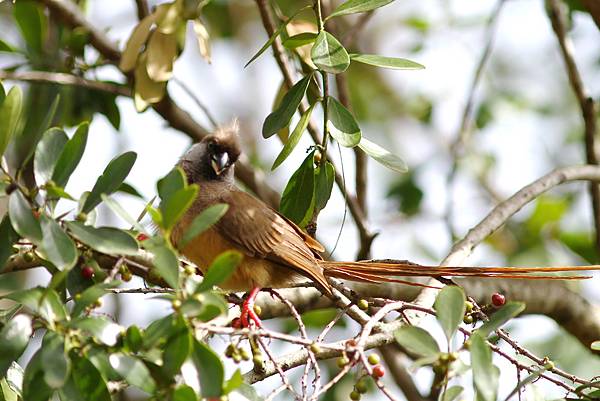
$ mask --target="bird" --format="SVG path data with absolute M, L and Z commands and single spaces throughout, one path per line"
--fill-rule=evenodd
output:
M 596 270 L 598 266 L 523 267 L 450 267 L 424 266 L 408 262 L 386 261 L 368 261 L 350 262 L 328 261 L 323 258 L 324 247 L 292 221 L 259 199 L 238 187 L 234 176 L 235 164 L 242 153 L 238 137 L 239 124 L 234 122 L 217 129 L 192 146 L 180 159 L 177 165 L 182 169 L 189 184 L 197 184 L 199 188 L 196 198 L 173 229 L 171 239 L 176 246 L 196 216 L 208 207 L 218 204 L 228 204 L 228 210 L 214 225 L 184 245 L 179 251 L 205 274 L 214 259 L 225 251 L 235 250 L 243 254 L 243 259 L 232 273 L 220 286 L 223 290 L 248 293 L 242 305 L 240 318 L 242 326 L 261 325 L 260 319 L 254 311 L 254 301 L 262 288 L 286 288 L 309 278 L 324 294 L 331 294 L 332 288 L 327 278 L 336 278 L 364 282 L 395 282 L 416 285 L 399 277 L 414 276 L 443 277 L 447 276 L 552 279 L 589 278 L 582 276 L 529 275 L 533 273 L 549 273 L 569 271 Z

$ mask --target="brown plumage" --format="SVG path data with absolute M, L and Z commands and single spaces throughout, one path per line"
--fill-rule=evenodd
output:
M 199 184 L 199 193 L 194 203 L 174 231 L 173 239 L 176 244 L 195 216 L 207 207 L 219 203 L 229 204 L 229 208 L 224 217 L 210 229 L 188 243 L 182 250 L 183 254 L 205 271 L 215 257 L 225 250 L 236 249 L 244 255 L 243 261 L 222 287 L 228 290 L 240 291 L 268 287 L 273 288 L 286 287 L 305 278 L 310 279 L 326 292 L 332 291 L 325 277 L 336 277 L 355 281 L 374 282 L 395 282 L 413 284 L 398 277 L 419 276 L 439 277 L 443 276 L 521 278 L 532 279 L 557 279 L 584 278 L 579 276 L 530 275 L 533 273 L 568 272 L 597 269 L 599 266 L 538 267 L 529 268 L 501 267 L 437 267 L 391 262 L 344 262 L 324 261 L 319 254 L 324 250 L 321 244 L 306 234 L 295 224 L 256 198 L 236 187 L 233 174 L 234 164 L 241 153 L 237 138 L 237 126 L 221 128 L 192 147 L 182 158 L 179 164 L 185 172 L 189 182 Z

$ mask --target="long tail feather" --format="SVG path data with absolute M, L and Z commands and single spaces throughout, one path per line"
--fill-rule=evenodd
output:
M 416 265 L 408 262 L 351 262 L 319 261 L 326 276 L 345 279 L 353 281 L 374 282 L 394 282 L 427 287 L 426 285 L 398 279 L 392 277 L 480 277 L 514 279 L 541 280 L 576 280 L 592 278 L 591 276 L 571 275 L 554 275 L 550 273 L 571 272 L 576 272 L 600 270 L 600 265 L 577 266 L 541 267 L 467 267 L 445 266 L 441 267 Z

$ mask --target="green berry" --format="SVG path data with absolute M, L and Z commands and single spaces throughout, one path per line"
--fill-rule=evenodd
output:
M 229 344 L 226 348 L 225 353 L 226 357 L 227 357 L 231 358 L 234 354 L 236 350 L 235 346 L 233 344 Z
M 262 308 L 258 305 L 254 305 L 253 309 L 257 316 L 260 316 L 262 312 Z
M 466 311 L 467 313 L 472 311 L 474 307 L 474 305 L 473 303 L 469 301 L 465 301 L 465 305 Z
M 252 361 L 255 366 L 259 366 L 259 367 L 263 365 L 263 361 L 262 356 L 261 354 L 254 354 Z
M 351 400 L 356 401 L 360 400 L 361 396 L 361 394 L 357 391 L 352 391 L 349 396 Z
M 361 379 L 355 384 L 354 389 L 358 392 L 362 394 L 366 393 L 368 390 L 368 384 L 366 380 L 365 379 Z
M 343 368 L 350 362 L 348 358 L 344 356 L 345 357 L 339 357 L 337 360 L 337 365 L 340 369 Z
M 232 356 L 232 358 L 236 364 L 240 362 L 241 362 L 242 358 L 242 356 L 238 353 L 234 353 Z
M 319 345 L 315 343 L 314 343 L 310 345 L 310 350 L 314 353 L 320 353 L 321 351 L 321 349 Z
M 363 299 L 360 299 L 357 304 L 357 305 L 361 310 L 365 311 L 369 308 L 369 304 L 367 300 Z
M 370 354 L 368 357 L 368 362 L 372 365 L 376 365 L 380 362 L 380 358 L 378 354 Z
M 469 324 L 473 323 L 474 320 L 472 315 L 465 315 L 463 319 L 463 322 L 467 324 Z
M 243 360 L 247 361 L 250 360 L 250 355 L 246 349 L 240 349 L 240 354 Z
M 448 358 L 450 362 L 456 361 L 458 358 L 458 354 L 456 352 L 452 352 L 448 354 Z
M 35 259 L 35 255 L 34 255 L 33 251 L 28 251 L 24 253 L 23 256 L 24 261 L 29 263 L 33 261 Z
M 173 309 L 178 310 L 180 308 L 182 304 L 180 300 L 179 299 L 175 299 L 172 301 L 172 305 Z

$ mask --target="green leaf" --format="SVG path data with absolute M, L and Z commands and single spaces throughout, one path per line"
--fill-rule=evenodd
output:
M 406 349 L 409 353 L 414 354 L 420 357 L 436 356 L 440 351 L 439 347 L 435 339 L 425 330 L 419 327 L 411 326 L 403 326 L 394 333 L 395 338 L 399 345 Z
M 163 356 L 163 370 L 168 377 L 173 377 L 179 373 L 182 365 L 188 357 L 191 351 L 192 345 L 192 338 L 189 331 L 184 323 L 182 326 L 183 330 L 170 339 L 165 346 Z
M 129 384 L 137 387 L 149 394 L 153 393 L 156 388 L 156 384 L 145 364 L 136 358 L 122 353 L 115 353 L 109 356 L 109 360 L 111 365 L 122 377 Z
M 1 39 L 0 40 L 0 52 L 15 53 L 21 53 L 23 52 L 11 44 Z M 1 93 L 0 92 L 0 103 L 3 99 L 3 97 Z
M 356 13 L 360 13 L 370 11 L 384 6 L 390 3 L 395 0 L 349 0 L 337 6 L 334 10 L 327 18 L 328 19 L 333 17 L 346 15 Z
M 87 141 L 89 127 L 89 123 L 85 122 L 80 124 L 72 138 L 66 143 L 55 164 L 51 179 L 59 186 L 64 188 L 69 178 L 79 163 L 83 155 Z
M 273 43 L 276 39 L 284 30 L 289 22 L 290 22 L 299 14 L 303 11 L 311 7 L 312 6 L 305 6 L 298 10 L 275 30 L 268 40 L 259 50 L 244 66 L 245 69 L 249 65 L 267 50 Z
M 312 112 L 316 104 L 316 103 L 310 106 L 302 115 L 296 126 L 293 131 L 288 138 L 287 141 L 271 167 L 271 170 L 274 170 L 286 160 L 298 143 L 300 139 L 302 134 L 306 129 L 309 123 Z
M 11 140 L 15 135 L 19 127 L 22 111 L 23 94 L 21 88 L 18 86 L 13 86 L 9 91 L 4 100 L 0 105 L 0 157 L 2 156 Z
M 69 323 L 69 327 L 89 333 L 98 341 L 108 346 L 114 346 L 117 342 L 119 336 L 123 329 L 121 326 L 108 320 L 107 318 L 101 316 L 97 317 L 84 316 L 73 320 Z
M 591 349 L 593 350 L 600 351 L 600 341 L 594 341 L 591 345 Z
M 8 212 L 11 223 L 15 231 L 21 236 L 28 239 L 35 244 L 40 244 L 42 240 L 42 231 L 39 221 L 34 216 L 30 204 L 25 198 L 21 191 L 17 190 L 10 194 Z
M 42 185 L 51 179 L 57 162 L 61 153 L 69 139 L 63 130 L 59 128 L 51 128 L 45 132 L 37 145 L 34 160 L 34 174 L 37 185 Z
M 160 238 L 153 239 L 145 241 L 144 244 L 147 248 L 154 256 L 153 263 L 158 274 L 166 281 L 168 285 L 175 289 L 179 287 L 179 266 L 177 257 L 173 250 Z
M 198 191 L 198 186 L 194 184 L 181 189 L 172 194 L 160 204 L 160 209 L 162 217 L 162 227 L 166 230 L 172 229 L 192 204 L 196 198 Z
M 440 401 L 453 401 L 461 395 L 463 391 L 464 390 L 462 386 L 454 386 L 447 388 L 443 394 L 443 396 Z
M 75 296 L 75 303 L 71 315 L 74 317 L 79 316 L 86 308 L 94 303 L 100 298 L 107 293 L 107 289 L 114 288 L 118 286 L 118 282 L 114 281 L 107 283 L 99 283 L 91 286 Z
M 54 389 L 61 388 L 67 380 L 69 375 L 71 365 L 66 353 L 64 340 L 62 336 L 54 332 L 48 331 L 44 337 L 41 349 L 41 362 L 44 372 L 44 380 L 49 387 Z
M 111 397 L 104 379 L 96 367 L 91 362 L 89 359 L 73 354 L 73 364 L 72 375 L 75 386 L 79 391 L 87 400 L 102 401 L 111 401 Z
M 328 114 L 327 129 L 332 136 L 343 146 L 348 147 L 353 147 L 359 144 L 362 136 L 360 128 L 353 115 L 336 99 L 330 96 L 329 96 L 327 101 L 328 109 Z
M 224 378 L 224 369 L 221 361 L 218 355 L 205 344 L 194 340 L 194 344 L 192 356 L 192 360 L 198 373 L 198 379 L 200 383 L 202 398 L 219 397 L 223 394 Z
M 391 153 L 385 149 L 378 145 L 362 137 L 358 145 L 363 151 L 375 160 L 386 167 L 392 170 L 400 173 L 404 173 L 408 171 L 408 169 L 405 162 L 397 156 Z
M 4 379 L 2 384 L 3 390 L 6 393 L 7 390 L 11 390 L 15 395 L 22 398 L 22 387 L 23 383 L 24 371 L 22 367 L 17 363 L 13 362 L 9 368 Z M 17 401 L 16 397 L 10 401 Z M 9 401 L 8 398 L 6 401 Z
M 43 238 L 40 247 L 45 259 L 49 261 L 58 269 L 62 271 L 68 270 L 75 266 L 78 258 L 78 253 L 74 242 L 65 232 L 59 224 L 53 219 L 43 214 L 40 217 Z
M 302 223 L 307 222 L 314 208 L 315 201 L 314 190 L 314 152 L 312 150 L 290 179 L 283 192 L 280 205 L 280 212 L 302 227 Z
M 145 348 L 151 348 L 162 342 L 172 335 L 177 332 L 178 328 L 178 323 L 175 319 L 175 315 L 169 315 L 154 321 L 146 328 L 144 337 L 143 338 Z
M 209 292 L 204 292 L 186 300 L 182 305 L 180 310 L 183 315 L 189 318 L 192 317 L 198 320 L 206 322 L 220 316 L 225 316 L 229 307 L 222 296 L 213 291 Z
M 110 227 L 103 227 L 97 228 L 83 224 L 82 222 L 72 221 L 66 223 L 68 229 L 75 238 L 96 250 L 102 253 L 113 255 L 135 255 L 139 252 L 137 241 L 130 235 L 126 232 L 122 230 Z
M 29 401 L 48 401 L 52 393 L 52 389 L 48 387 L 45 381 L 43 369 L 41 361 L 41 349 L 40 351 L 36 352 L 27 366 L 23 378 L 23 399 Z
M 0 272 L 1 272 L 9 258 L 13 253 L 13 244 L 19 239 L 19 235 L 15 232 L 12 226 L 9 215 L 5 215 L 0 224 L 0 238 L 2 238 L 2 241 L 0 241 Z
M 203 280 L 196 289 L 196 292 L 203 292 L 208 290 L 215 286 L 217 286 L 226 280 L 234 271 L 243 258 L 243 255 L 239 252 L 231 250 L 222 253 L 214 260 L 208 270 L 205 274 Z
M 82 213 L 87 213 L 96 207 L 101 201 L 101 194 L 109 195 L 117 190 L 128 175 L 136 160 L 137 156 L 135 152 L 125 152 L 109 162 L 103 173 L 97 180 L 91 192 L 86 200 L 82 209 Z
M 144 197 L 136 188 L 131 185 L 127 183 L 123 182 L 119 187 L 116 192 L 122 192 L 141 199 L 142 199 L 143 201 Z
M 240 396 L 243 400 L 252 401 L 264 401 L 264 398 L 258 395 L 254 387 L 246 383 L 242 383 L 237 389 L 231 393 L 236 395 L 236 399 Z
M 434 307 L 437 313 L 437 319 L 442 327 L 447 339 L 450 341 L 455 333 L 458 327 L 463 320 L 466 309 L 465 303 L 466 299 L 464 292 L 460 287 L 454 286 L 445 286 L 439 293 L 435 301 Z
M 332 190 L 335 177 L 335 170 L 333 164 L 327 161 L 325 168 L 319 166 L 315 171 L 315 210 L 322 210 L 326 205 L 331 195 Z
M 186 184 L 186 180 L 184 171 L 179 167 L 175 167 L 164 177 L 160 179 L 157 183 L 157 190 L 159 195 L 162 200 L 165 200 L 181 189 L 185 188 Z
M 16 291 L 4 296 L 25 306 L 33 312 L 46 320 L 50 325 L 51 330 L 54 326 L 54 322 L 64 321 L 67 317 L 67 312 L 57 293 L 52 289 L 44 289 L 40 287 L 35 287 L 31 289 Z
M 29 1 L 21 1 L 14 4 L 14 17 L 24 38 L 28 48 L 38 55 L 41 55 L 46 36 L 46 18 L 40 6 L 34 2 Z
M 470 338 L 470 345 L 469 349 L 471 354 L 471 362 L 473 373 L 473 382 L 477 395 L 477 399 L 483 401 L 497 401 L 497 395 L 499 372 L 498 368 L 493 365 L 492 360 L 492 353 L 484 338 L 476 332 Z
M 143 335 L 141 330 L 135 325 L 132 325 L 127 328 L 126 333 L 124 339 L 124 345 L 131 351 L 135 353 L 142 349 L 143 343 Z
M 317 37 L 311 51 L 311 58 L 316 67 L 320 70 L 330 73 L 336 74 L 344 72 L 350 64 L 350 57 L 343 45 L 332 35 L 324 30 L 322 30 Z
M 183 384 L 176 388 L 173 392 L 172 399 L 174 401 L 197 401 L 198 397 L 192 387 L 187 385 Z
M 525 308 L 525 304 L 521 302 L 508 302 L 500 309 L 495 312 L 490 316 L 490 320 L 486 322 L 479 328 L 476 331 L 484 338 L 488 337 L 491 333 L 498 329 L 507 322 L 521 313 Z
M 32 334 L 32 324 L 31 320 L 27 315 L 21 314 L 8 321 L 0 331 L 0 377 L 4 377 L 12 363 L 19 358 L 27 346 L 28 343 Z
M 224 386 L 223 391 L 224 394 L 228 394 L 230 393 L 242 385 L 243 381 L 243 378 L 240 369 L 237 369 L 233 374 L 230 379 L 226 382 Z
M 292 117 L 298 108 L 304 96 L 312 78 L 312 73 L 310 73 L 295 84 L 285 95 L 276 110 L 267 116 L 263 124 L 262 130 L 262 134 L 265 139 L 270 137 L 289 124 Z
M 283 46 L 289 49 L 294 49 L 314 42 L 317 37 L 317 33 L 311 32 L 303 32 L 292 36 L 283 41 Z
M 178 247 L 182 249 L 193 239 L 205 231 L 221 219 L 225 214 L 229 208 L 229 204 L 217 204 L 210 206 L 204 210 L 197 216 L 194 219 L 185 232 L 182 239 L 178 242 Z
M 114 213 L 121 217 L 124 221 L 128 223 L 139 232 L 145 232 L 145 229 L 141 226 L 139 222 L 131 216 L 129 214 L 118 202 L 111 198 L 106 195 L 102 194 L 101 198 L 105 205 L 109 207 Z
M 401 70 L 407 70 L 424 69 L 425 67 L 423 65 L 407 59 L 399 58 L 368 54 L 350 54 L 351 61 L 354 61 L 369 65 L 385 68 Z

